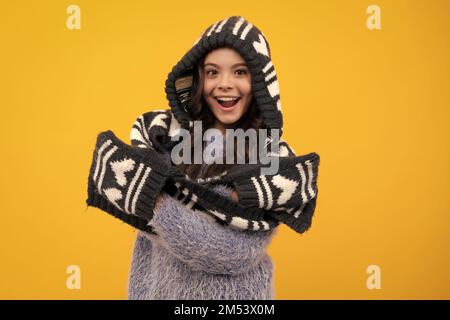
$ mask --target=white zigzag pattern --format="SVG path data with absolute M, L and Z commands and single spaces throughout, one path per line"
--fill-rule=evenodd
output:
M 117 151 L 118 147 L 116 146 L 114 146 L 106 153 L 102 160 L 102 168 L 99 179 L 98 180 L 98 189 L 101 194 L 102 192 L 102 186 L 104 177 L 106 170 L 107 165 L 106 164 L 110 157 Z
M 266 206 L 267 209 L 271 209 L 273 205 L 273 196 L 270 187 L 266 178 L 266 176 L 260 176 L 262 183 L 265 189 L 268 200 L 268 202 Z
M 228 17 L 227 19 L 222 20 L 218 22 L 217 22 L 211 27 L 206 36 L 209 37 L 213 32 L 217 33 L 221 32 L 223 27 L 226 23 L 228 21 Z M 194 43 L 197 44 L 201 37 Z
M 113 142 L 111 140 L 107 140 L 106 142 L 102 144 L 98 151 L 97 156 L 96 166 L 94 176 L 94 181 L 97 182 L 97 178 L 101 165 L 101 161 L 103 154 L 104 150 Z
M 147 130 L 146 129 L 144 117 L 142 114 L 138 119 L 138 126 L 143 134 L 145 139 L 148 141 L 150 141 Z
M 211 35 L 218 23 L 218 22 L 214 24 L 210 29 L 206 36 L 209 37 Z
M 140 115 L 134 123 L 132 129 L 130 133 L 130 140 L 134 140 L 139 141 L 142 143 L 137 146 L 141 147 L 144 147 L 148 145 L 152 146 L 151 142 L 149 140 L 147 132 L 144 129 L 145 127 L 143 115 Z
M 114 172 L 117 183 L 121 186 L 125 186 L 127 183 L 125 172 L 127 172 L 133 170 L 134 168 L 135 161 L 131 159 L 123 159 L 125 160 L 118 161 L 114 161 L 110 163 L 112 171 Z
M 305 172 L 301 163 L 300 163 L 296 165 L 296 166 L 299 171 L 301 178 L 301 195 L 303 203 L 305 203 L 307 202 L 307 198 L 305 190 L 306 180 L 306 176 Z
M 151 171 L 151 167 L 147 167 L 145 172 L 135 193 L 133 198 L 131 211 L 134 215 L 135 213 L 135 208 L 137 200 L 142 190 L 142 188 L 148 176 Z
M 106 188 L 108 189 L 104 189 L 103 191 L 108 200 L 120 210 L 122 211 L 122 208 L 118 205 L 116 201 L 119 200 L 121 200 L 123 196 L 120 190 L 116 188 Z
M 240 37 L 241 40 L 245 40 L 246 37 L 250 30 L 252 29 L 253 25 L 250 23 L 248 23 L 246 27 L 244 29 Z
M 278 80 L 275 80 L 275 81 L 269 84 L 268 87 L 269 92 L 272 98 L 278 95 L 279 95 L 279 89 Z
M 146 144 L 147 142 L 143 137 L 139 129 L 133 127 L 130 134 L 130 140 L 136 140 L 142 142 L 142 144 Z
M 291 180 L 279 174 L 272 178 L 272 184 L 282 190 L 282 192 L 279 197 L 278 196 L 277 203 L 278 205 L 282 205 L 286 203 L 292 196 L 297 188 L 299 182 Z
M 309 177 L 308 184 L 308 190 L 312 199 L 313 198 L 315 197 L 315 192 L 312 187 L 312 176 L 313 178 L 312 166 L 313 166 L 311 162 L 309 160 L 305 162 L 308 168 L 308 174 L 310 178 Z
M 251 179 L 254 185 L 257 192 L 258 197 L 259 201 L 259 208 L 263 208 L 264 206 L 264 197 L 263 193 L 261 189 L 261 187 L 258 181 L 255 177 L 251 177 Z
M 240 17 L 238 21 L 236 23 L 233 29 L 233 34 L 236 35 L 237 35 L 239 29 L 243 23 L 244 22 L 244 18 L 242 17 Z
M 273 98 L 278 95 L 279 95 L 279 87 L 278 80 L 276 77 L 276 72 L 274 68 L 273 71 L 268 74 L 267 74 L 269 70 L 273 67 L 273 65 L 272 61 L 269 61 L 263 69 L 263 73 L 265 74 L 265 80 L 267 84 L 271 79 L 275 78 L 275 80 L 271 83 L 267 85 L 267 87 L 272 98 Z M 281 112 L 281 102 L 279 98 L 277 100 L 277 110 Z
M 225 25 L 229 18 L 223 20 L 222 21 L 219 25 L 215 31 L 217 33 L 221 32 L 224 25 Z
M 129 206 L 130 198 L 138 179 L 143 169 L 144 165 L 141 163 L 138 168 L 132 180 L 128 189 L 125 201 L 125 207 L 126 212 L 130 213 L 129 208 L 128 210 Z M 134 213 L 133 210 L 132 212 Z
M 172 112 L 171 113 L 171 117 L 169 131 L 168 133 L 169 137 L 173 137 L 178 135 L 180 134 L 181 126 L 180 124 L 174 116 Z
M 149 130 L 154 126 L 160 126 L 166 129 L 167 129 L 167 125 L 165 121 L 163 121 L 167 118 L 167 114 L 163 113 L 164 114 L 159 114 L 155 116 L 150 124 L 149 129 Z

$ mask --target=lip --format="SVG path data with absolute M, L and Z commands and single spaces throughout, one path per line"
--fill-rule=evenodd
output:
M 214 100 L 214 104 L 221 110 L 225 112 L 230 112 L 236 109 L 239 105 L 240 104 L 242 99 L 240 97 L 238 101 L 233 107 L 230 107 L 226 108 L 221 105 L 216 99 L 212 99 Z

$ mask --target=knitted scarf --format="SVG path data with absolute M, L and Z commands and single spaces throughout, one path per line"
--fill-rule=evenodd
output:
M 242 17 L 234 16 L 217 22 L 206 29 L 190 49 L 169 73 L 166 83 L 166 93 L 171 109 L 147 112 L 137 118 L 132 127 L 130 137 L 131 145 L 122 141 L 110 130 L 100 133 L 97 137 L 88 179 L 88 206 L 94 206 L 143 231 L 155 233 L 151 224 L 156 200 L 160 193 L 166 192 L 190 209 L 211 215 L 221 224 L 242 230 L 270 230 L 282 223 L 301 234 L 310 228 L 315 209 L 318 191 L 317 184 L 319 157 L 315 152 L 298 157 L 283 139 L 279 140 L 277 151 L 269 156 L 278 158 L 279 168 L 275 174 L 262 174 L 262 164 L 236 164 L 218 176 L 201 179 L 192 179 L 180 171 L 170 160 L 170 153 L 182 129 L 188 130 L 195 125 L 187 110 L 192 92 L 193 74 L 196 70 L 195 63 L 210 51 L 225 46 L 235 49 L 246 61 L 252 77 L 252 92 L 266 129 L 277 129 L 281 133 L 282 123 L 281 104 L 276 73 L 270 57 L 270 50 L 266 38 L 261 31 Z M 236 190 L 239 201 L 235 202 L 211 189 L 216 184 L 226 185 Z M 269 135 L 268 144 L 274 143 Z

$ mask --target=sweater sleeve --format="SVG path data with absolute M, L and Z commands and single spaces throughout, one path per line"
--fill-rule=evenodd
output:
M 222 225 L 209 219 L 204 214 L 200 214 L 186 207 L 178 201 L 163 193 L 161 205 L 158 210 L 155 210 L 154 218 L 151 223 L 158 235 L 152 239 L 159 241 L 167 250 L 194 270 L 217 274 L 233 275 L 243 273 L 255 266 L 266 253 L 266 249 L 277 229 L 265 231 L 240 231 Z
M 263 165 L 254 165 L 253 170 L 249 170 L 244 166 L 236 166 L 228 176 L 226 182 L 231 183 L 236 190 L 239 198 L 239 203 L 246 207 L 257 207 L 268 210 L 275 210 L 281 212 L 288 210 L 297 210 L 312 201 L 317 196 L 317 185 L 318 169 L 320 161 L 319 155 L 313 152 L 297 157 L 293 151 L 285 141 L 280 142 L 280 154 L 270 157 L 279 164 L 275 174 L 263 174 Z
M 166 183 L 169 171 L 166 157 L 159 152 L 155 151 L 155 148 L 161 148 L 163 142 L 156 138 L 158 131 L 155 132 L 155 140 L 152 141 L 149 137 L 145 120 L 154 126 L 156 130 L 168 128 L 166 121 L 167 115 L 163 112 L 149 112 L 139 117 L 133 125 L 131 136 L 131 146 L 117 138 L 111 130 L 99 133 L 93 155 L 88 181 L 88 197 L 86 201 L 88 205 L 97 207 L 133 226 L 144 231 L 152 231 L 148 224 L 153 216 L 153 210 L 157 196 L 161 193 Z
M 173 124 L 171 110 L 159 110 L 145 113 L 138 117 L 133 124 L 130 133 L 130 137 L 131 145 L 141 148 L 149 148 L 157 150 L 160 154 L 167 154 L 167 150 L 165 150 L 164 146 L 168 141 L 169 127 Z
M 127 145 L 116 137 L 112 131 L 105 131 L 98 135 L 88 181 L 88 204 L 98 205 L 99 203 L 95 200 L 100 196 L 107 200 L 111 206 L 112 205 L 123 212 L 131 215 L 135 215 L 148 220 L 152 219 L 154 203 L 156 198 L 163 188 L 167 179 L 166 174 L 168 170 L 163 159 L 159 156 L 157 152 L 151 149 L 143 149 Z

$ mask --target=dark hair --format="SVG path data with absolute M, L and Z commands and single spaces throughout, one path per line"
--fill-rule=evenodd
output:
M 192 120 L 197 121 L 202 121 L 202 136 L 204 131 L 213 127 L 216 119 L 203 97 L 204 75 L 204 69 L 203 65 L 206 56 L 203 56 L 193 68 L 193 79 L 191 97 L 187 110 Z M 265 127 L 254 97 L 252 97 L 251 103 L 246 111 L 236 124 L 236 128 L 242 128 L 244 131 L 251 128 L 257 130 Z M 231 164 L 218 164 L 214 163 L 209 165 L 206 171 L 200 176 L 201 164 L 181 164 L 177 166 L 191 178 L 204 178 L 219 175 L 233 165 Z M 246 142 L 245 147 L 245 161 L 248 162 L 248 145 Z M 234 159 L 237 159 L 236 143 L 235 142 L 234 155 Z M 193 126 L 190 130 L 191 137 L 193 137 Z M 194 143 L 194 138 L 192 141 L 191 156 Z

